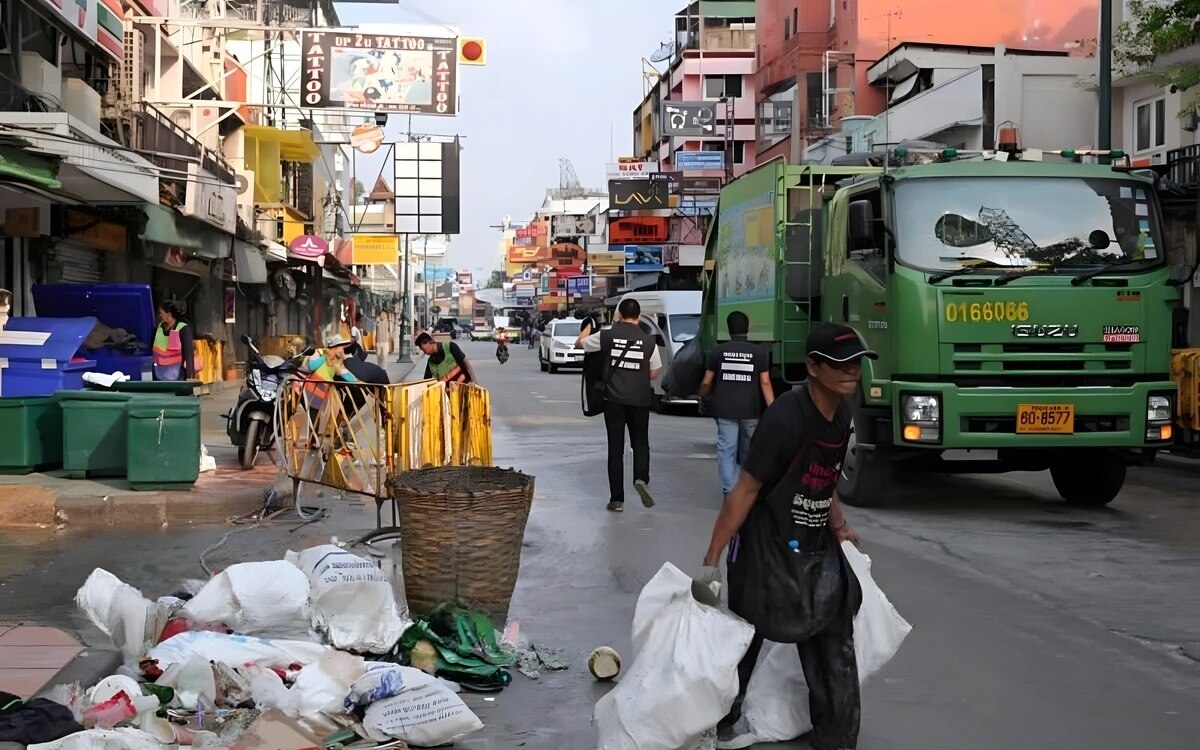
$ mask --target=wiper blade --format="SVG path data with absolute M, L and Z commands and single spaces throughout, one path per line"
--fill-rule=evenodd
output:
M 1127 261 L 1109 264 L 1101 267 L 1078 275 L 1073 278 L 1071 284 L 1077 286 L 1091 279 L 1109 272 L 1123 268 L 1136 266 L 1148 262 L 1144 258 L 1143 260 Z
M 996 268 L 1005 267 L 1002 265 L 990 260 L 980 258 L 978 259 L 970 259 L 974 262 L 967 263 L 958 269 L 937 273 L 929 277 L 928 282 L 931 285 L 950 278 L 973 273 L 981 268 L 987 267 Z
M 1018 279 L 1036 275 L 1049 274 L 1057 273 L 1057 269 L 1051 268 L 1035 268 L 1022 271 L 1006 274 L 994 280 L 994 286 L 1002 286 Z

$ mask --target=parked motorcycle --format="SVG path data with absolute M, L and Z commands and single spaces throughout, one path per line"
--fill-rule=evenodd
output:
M 227 415 L 227 433 L 232 442 L 238 449 L 239 462 L 243 469 L 252 469 L 260 451 L 272 448 L 275 442 L 275 417 L 276 403 L 289 374 L 299 370 L 298 361 L 289 361 L 273 355 L 262 355 L 248 335 L 241 339 L 249 348 L 246 380 L 240 392 L 236 406 Z

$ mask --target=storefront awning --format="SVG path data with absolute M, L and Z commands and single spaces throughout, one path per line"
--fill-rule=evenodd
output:
M 277 242 L 270 240 L 264 240 L 260 246 L 263 250 L 267 262 L 288 262 L 288 251 L 285 246 Z
M 238 284 L 268 284 L 268 273 L 262 250 L 255 245 L 239 240 L 234 240 L 233 248 Z
M 0 146 L 0 178 L 13 180 L 52 190 L 60 189 L 63 185 L 57 178 L 58 167 L 60 162 L 58 158 L 33 153 L 27 150 L 19 140 L 8 137 L 0 137 L 3 142 Z
M 252 139 L 261 143 L 271 143 L 278 144 L 279 150 L 279 158 L 285 161 L 290 161 L 310 163 L 320 157 L 320 150 L 313 140 L 311 132 L 304 130 L 284 130 L 268 126 L 254 125 L 248 125 L 243 128 L 246 139 Z
M 179 247 L 191 250 L 199 250 L 203 247 L 200 239 L 194 236 L 181 231 L 177 221 L 177 214 L 171 209 L 163 205 L 147 203 L 143 205 L 143 211 L 147 218 L 145 229 L 138 235 L 142 240 L 172 247 Z

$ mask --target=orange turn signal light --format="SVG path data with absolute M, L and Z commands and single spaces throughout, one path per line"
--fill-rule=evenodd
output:
M 903 429 L 903 436 L 904 440 L 912 442 L 920 441 L 922 436 L 921 426 L 909 424 L 911 425 L 905 425 Z

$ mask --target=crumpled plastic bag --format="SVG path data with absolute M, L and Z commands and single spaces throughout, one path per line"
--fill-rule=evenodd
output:
M 139 591 L 102 568 L 96 568 L 78 591 L 75 598 L 77 606 L 94 625 L 111 638 L 114 644 L 120 649 L 126 664 L 136 664 L 149 646 L 153 645 L 166 622 L 167 608 L 144 598 Z
M 396 696 L 374 702 L 367 709 L 362 723 L 370 739 L 380 742 L 399 739 L 418 747 L 435 747 L 450 743 L 461 737 L 481 729 L 483 725 L 478 718 L 451 689 L 439 680 L 413 668 L 400 666 L 402 689 Z
M 344 705 L 345 712 L 349 713 L 357 706 L 369 705 L 378 701 L 398 695 L 404 689 L 403 668 L 395 664 L 383 662 L 367 662 L 365 674 L 353 683 Z
M 366 672 L 366 664 L 363 658 L 339 651 L 329 651 L 316 662 L 301 669 L 292 687 L 286 688 L 277 674 L 269 670 L 257 670 L 252 676 L 251 689 L 255 702 L 260 709 L 277 708 L 290 717 L 306 717 L 318 713 L 338 714 L 344 711 L 353 686 Z
M 215 576 L 183 607 L 182 612 L 194 621 L 209 623 L 224 623 L 237 633 L 270 638 L 309 638 L 311 633 L 308 578 L 296 567 L 282 560 L 234 564 Z
M 736 739 L 720 744 L 722 750 L 736 750 L 761 743 L 786 742 L 801 736 L 812 729 L 807 687 L 796 647 L 792 644 L 765 642 L 751 678 L 742 708 L 742 717 L 734 728 Z M 870 575 L 871 561 L 851 543 L 843 542 L 842 549 L 859 580 L 863 595 L 862 605 L 854 621 L 854 640 L 860 683 L 876 673 L 894 657 L 912 627 L 895 609 Z
M 391 650 L 411 622 L 402 617 L 391 585 L 384 574 L 372 561 L 353 554 L 335 545 L 323 545 L 298 552 L 287 552 L 286 560 L 304 573 L 310 584 L 309 593 L 313 627 L 326 635 L 329 642 L 337 648 L 363 653 L 383 654 Z
M 167 747 L 158 741 L 153 735 L 139 729 L 129 728 L 119 728 L 117 729 L 93 729 L 76 733 L 55 741 L 47 743 L 28 745 L 26 750 L 163 750 Z
M 712 746 L 713 728 L 729 711 L 738 691 L 737 665 L 747 651 L 754 634 L 753 627 L 732 613 L 698 603 L 691 595 L 692 579 L 667 562 L 643 589 L 638 599 L 633 622 L 634 661 L 617 686 L 597 702 L 593 719 L 599 731 L 599 750 L 675 750 Z
M 170 665 L 187 662 L 196 656 L 207 661 L 215 661 L 237 667 L 247 664 L 253 664 L 267 668 L 287 669 L 294 664 L 304 666 L 314 663 L 331 650 L 328 646 L 307 641 L 273 640 L 237 635 L 229 635 L 204 631 L 190 631 L 175 636 L 150 649 L 146 658 L 156 661 L 160 669 L 166 670 Z

